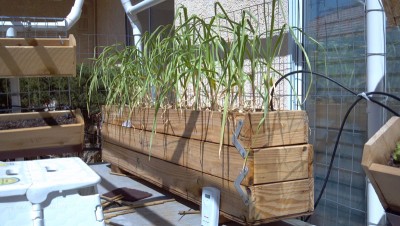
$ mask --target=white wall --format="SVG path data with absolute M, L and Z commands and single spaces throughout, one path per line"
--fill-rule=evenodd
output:
M 254 15 L 258 19 L 259 27 L 259 32 L 264 35 L 266 30 L 270 29 L 270 23 L 271 13 L 263 15 L 264 5 L 263 5 L 266 1 L 266 8 L 272 8 L 270 1 L 258 0 L 249 0 L 245 1 L 241 0 L 219 0 L 224 9 L 229 15 L 231 19 L 235 18 L 236 19 L 241 17 L 241 10 L 247 10 Z M 217 0 L 200 0 L 196 1 L 186 0 L 175 0 L 175 10 L 181 5 L 186 7 L 189 15 L 195 14 L 203 18 L 211 18 L 215 13 L 214 5 Z M 291 68 L 288 46 L 289 41 L 287 33 L 283 42 L 282 49 L 278 57 L 275 58 L 274 63 L 274 67 L 284 74 L 289 72 Z M 279 28 L 288 23 L 288 0 L 279 1 L 279 9 L 276 10 L 275 23 L 274 28 Z M 276 100 L 274 107 L 282 109 L 288 109 L 289 107 L 288 103 L 289 99 L 285 97 L 281 97 Z M 287 93 L 290 88 L 288 83 L 282 82 L 283 85 L 278 87 L 276 93 L 281 94 Z M 257 99 L 257 107 L 261 107 L 262 104 L 261 99 Z M 250 73 L 250 67 L 245 68 L 246 73 Z M 246 92 L 250 92 L 250 87 L 246 87 Z M 248 66 L 249 62 L 246 63 Z

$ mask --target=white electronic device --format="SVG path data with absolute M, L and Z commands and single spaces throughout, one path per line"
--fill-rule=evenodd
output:
M 220 190 L 216 188 L 212 187 L 203 187 L 202 194 L 201 216 L 201 225 L 204 226 L 218 226 L 219 216 L 220 194 Z

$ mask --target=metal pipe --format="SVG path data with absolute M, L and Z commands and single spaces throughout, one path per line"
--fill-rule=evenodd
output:
M 386 31 L 385 22 L 385 16 L 381 0 L 366 0 L 366 25 L 367 47 L 367 88 L 368 92 L 377 91 L 384 91 L 384 82 L 386 58 L 385 51 L 385 45 L 386 39 L 385 35 Z M 367 183 L 367 225 L 382 225 L 385 221 L 385 212 L 374 190 L 369 181 Z M 377 105 L 369 101 L 367 104 L 368 124 L 368 138 L 372 137 L 379 129 L 383 124 L 383 110 Z
M 289 83 L 286 91 L 284 91 L 290 95 L 288 99 L 287 105 L 289 110 L 301 110 L 301 101 L 303 101 L 302 84 L 302 74 L 296 74 L 289 77 Z M 297 71 L 302 70 L 302 66 L 301 62 L 303 62 L 302 53 L 299 48 L 296 44 L 294 39 L 296 39 L 301 43 L 303 42 L 302 33 L 298 30 L 294 30 L 293 34 L 296 36 L 288 39 L 289 55 L 290 69 L 292 71 Z M 289 5 L 288 13 L 289 25 L 303 30 L 303 1 L 297 0 L 290 0 L 288 5 Z
M 132 14 L 138 14 L 138 13 L 151 7 L 165 1 L 166 0 L 145 0 L 137 4 L 133 5 L 132 5 L 130 0 L 121 0 L 122 5 L 123 4 L 125 11 L 126 12 Z
M 81 15 L 83 3 L 84 3 L 84 0 L 75 0 L 75 2 L 70 12 L 64 20 L 66 25 L 65 30 L 68 30 L 77 22 Z
M 70 12 L 65 19 L 59 21 L 45 22 L 31 22 L 19 21 L 21 22 L 13 21 L 5 21 L 7 20 L 0 21 L 0 31 L 6 31 L 10 27 L 14 27 L 18 32 L 29 30 L 34 30 L 38 31 L 43 30 L 47 31 L 51 30 L 56 31 L 67 31 L 77 22 L 80 17 L 84 0 L 76 0 Z
M 65 21 L 45 22 L 27 22 L 23 21 L 19 22 L 15 21 L 0 21 L 0 31 L 6 31 L 8 28 L 13 27 L 19 32 L 22 32 L 28 30 L 36 30 L 38 31 L 43 30 L 47 30 L 64 31 L 65 25 Z
M 133 32 L 135 46 L 140 50 L 141 50 L 141 45 L 140 41 L 142 34 L 142 29 L 141 24 L 137 16 L 138 13 L 151 7 L 165 1 L 166 0 L 145 0 L 135 5 L 131 5 L 131 0 L 121 0 L 121 2 L 123 6 L 127 16 L 131 24 Z

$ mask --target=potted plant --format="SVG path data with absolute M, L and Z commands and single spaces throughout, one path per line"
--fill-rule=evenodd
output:
M 384 125 L 365 143 L 363 152 L 362 163 L 363 168 L 366 174 L 374 188 L 382 205 L 386 211 L 398 214 L 400 214 L 400 198 L 398 195 L 398 191 L 400 188 L 400 168 L 393 166 L 389 164 L 400 139 L 400 135 L 399 131 L 400 127 L 400 118 L 394 116 Z
M 270 111 L 268 104 L 274 79 L 282 74 L 274 66 L 274 61 L 280 54 L 286 36 L 293 35 L 293 28 L 286 25 L 275 29 L 275 10 L 279 1 L 273 0 L 271 20 L 259 21 L 249 12 L 244 11 L 238 21 L 232 20 L 219 3 L 215 4 L 215 16 L 207 20 L 194 15 L 189 17 L 184 7 L 179 8 L 176 15 L 176 27 L 161 27 L 151 34 L 145 34 L 141 40 L 143 47 L 117 45 L 108 47 L 95 59 L 92 76 L 89 83 L 89 100 L 102 87 L 108 92 L 103 110 L 104 120 L 102 127 L 103 143 L 103 159 L 122 169 L 145 179 L 200 205 L 202 186 L 214 186 L 221 190 L 221 212 L 225 217 L 243 223 L 252 224 L 273 221 L 284 218 L 312 214 L 313 202 L 312 148 L 308 143 L 308 131 L 307 116 L 304 111 Z

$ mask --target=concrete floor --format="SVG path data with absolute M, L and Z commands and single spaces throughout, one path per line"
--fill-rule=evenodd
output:
M 136 212 L 112 218 L 110 225 L 133 226 L 148 226 L 152 225 L 157 226 L 193 226 L 200 225 L 202 215 L 198 214 L 179 215 L 179 211 L 198 210 L 199 208 L 197 205 L 180 198 L 153 185 L 143 180 L 129 177 L 110 174 L 109 164 L 105 163 L 89 165 L 93 170 L 99 174 L 102 180 L 98 187 L 99 194 L 103 194 L 114 189 L 122 187 L 134 188 L 135 189 L 151 193 L 152 196 L 143 200 L 144 202 L 148 202 L 162 199 L 169 199 L 173 198 L 177 201 L 169 202 L 163 204 L 140 208 L 136 209 Z M 289 220 L 266 224 L 264 226 L 308 226 L 309 224 L 296 220 Z M 234 222 L 225 222 L 219 225 L 234 226 L 241 225 Z

